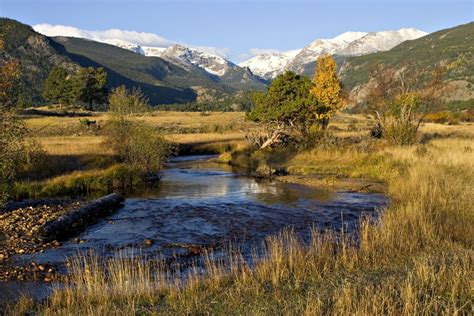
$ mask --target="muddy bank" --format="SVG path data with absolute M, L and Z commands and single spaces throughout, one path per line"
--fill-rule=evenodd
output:
M 370 193 L 387 193 L 387 184 L 382 181 L 372 180 L 374 179 L 352 178 L 336 175 L 321 175 L 313 174 L 311 175 L 292 175 L 276 176 L 275 179 L 279 182 L 300 184 L 317 188 L 325 188 L 331 191 L 336 191 Z

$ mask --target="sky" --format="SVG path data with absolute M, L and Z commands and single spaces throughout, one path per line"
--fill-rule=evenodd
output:
M 318 38 L 330 38 L 347 31 L 362 31 L 367 32 L 389 30 L 411 27 L 430 32 L 474 21 L 474 0 L 365 0 L 359 1 L 343 0 L 285 0 L 196 0 L 192 1 L 170 0 L 63 0 L 0 0 L 0 16 L 11 18 L 30 25 L 48 24 L 45 28 L 58 25 L 78 28 L 66 30 L 80 33 L 84 31 L 99 31 L 86 34 L 97 36 L 108 36 L 107 30 L 115 29 L 115 35 L 125 38 L 137 37 L 145 43 L 152 44 L 180 43 L 201 48 L 220 55 L 236 62 L 242 61 L 264 50 L 284 51 L 302 48 Z M 157 34 L 153 36 L 145 33 Z

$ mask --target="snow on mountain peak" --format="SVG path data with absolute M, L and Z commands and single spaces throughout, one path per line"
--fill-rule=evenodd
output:
M 368 33 L 366 32 L 346 32 L 337 36 L 330 40 L 337 42 L 351 42 L 360 38 L 366 35 Z
M 419 38 L 428 34 L 428 33 L 411 28 L 405 28 L 395 31 L 393 30 L 369 33 L 359 39 L 352 42 L 345 48 L 339 52 L 342 55 L 360 55 L 382 51 L 386 51 L 407 40 L 413 40 Z
M 109 40 L 105 41 L 105 43 L 119 47 L 125 49 L 129 50 L 142 55 L 145 55 L 145 53 L 141 46 L 139 45 L 130 43 L 122 40 L 114 39 L 113 40 Z
M 288 62 L 294 58 L 298 54 L 300 50 L 291 50 L 293 51 L 281 52 L 269 52 L 257 55 L 239 64 L 239 66 L 248 68 L 255 74 L 261 77 L 266 79 L 270 79 L 274 77 L 283 71 Z
M 228 70 L 236 67 L 236 65 L 225 59 L 219 56 L 215 55 L 193 48 L 186 47 L 179 44 L 176 44 L 169 47 L 160 54 L 160 57 L 169 60 L 167 61 L 178 63 L 186 68 L 196 66 L 203 69 L 209 73 L 218 76 L 222 76 L 227 73 Z
M 250 68 L 252 72 L 268 79 L 272 78 L 286 70 L 291 70 L 297 72 L 302 72 L 307 64 L 315 61 L 321 54 L 354 55 L 362 55 L 379 51 L 386 51 L 407 40 L 412 40 L 427 35 L 428 33 L 412 28 L 404 28 L 395 31 L 369 32 L 345 32 L 331 39 L 317 39 L 299 51 L 294 57 L 288 58 L 289 57 L 277 53 L 269 54 L 261 54 L 239 64 Z

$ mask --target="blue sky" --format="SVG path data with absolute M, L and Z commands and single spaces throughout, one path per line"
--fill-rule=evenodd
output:
M 100 0 L 69 0 L 65 1 L 49 0 L 38 1 L 26 0 L 0 0 L 0 15 L 15 19 L 31 25 L 42 23 L 71 26 L 86 30 L 105 30 L 113 28 L 132 31 L 154 33 L 171 41 L 218 48 L 233 61 L 239 61 L 248 56 L 250 49 L 266 49 L 289 50 L 303 47 L 317 38 L 330 38 L 346 31 L 378 31 L 408 27 L 413 27 L 429 32 L 469 22 L 474 20 L 474 0 L 411 0 L 374 0 L 354 1 L 346 0 L 302 1 L 264 0 L 260 1 L 214 0 L 191 1 L 151 0 L 124 1 Z

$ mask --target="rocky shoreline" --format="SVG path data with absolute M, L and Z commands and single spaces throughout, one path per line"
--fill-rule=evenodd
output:
M 55 268 L 47 265 L 34 262 L 27 266 L 19 266 L 12 263 L 12 257 L 16 255 L 30 254 L 32 253 L 43 252 L 47 249 L 60 247 L 61 243 L 56 240 L 45 241 L 41 233 L 43 226 L 47 223 L 58 218 L 64 214 L 72 210 L 80 207 L 80 202 L 70 202 L 65 204 L 47 204 L 17 208 L 17 209 L 0 214 L 0 280 L 40 280 L 51 281 L 54 277 Z
M 76 201 L 62 204 L 54 203 L 45 204 L 31 203 L 37 206 L 28 206 L 6 211 L 0 214 L 0 280 L 27 280 L 34 281 L 41 280 L 49 282 L 57 278 L 57 267 L 45 263 L 31 262 L 24 264 L 15 263 L 14 257 L 38 252 L 42 253 L 47 249 L 61 247 L 61 240 L 72 237 L 88 225 L 118 208 L 124 199 L 115 193 L 87 203 Z M 77 237 L 74 241 L 80 243 Z

